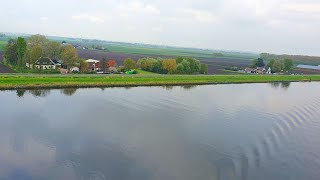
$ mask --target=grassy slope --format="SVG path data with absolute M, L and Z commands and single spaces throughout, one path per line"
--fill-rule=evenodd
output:
M 121 86 L 133 86 L 156 85 L 187 85 L 208 84 L 241 83 L 275 82 L 286 81 L 320 81 L 320 75 L 310 76 L 270 76 L 248 75 L 243 75 L 205 76 L 191 75 L 187 76 L 169 75 L 96 75 L 0 75 L 0 89 L 36 88 L 51 88 L 74 87 L 99 87 L 106 86 L 104 87 Z

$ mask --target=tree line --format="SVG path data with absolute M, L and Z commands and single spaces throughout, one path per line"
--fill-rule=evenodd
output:
M 147 71 L 162 74 L 194 74 L 198 73 L 203 74 L 207 74 L 208 72 L 208 66 L 205 64 L 201 64 L 200 61 L 193 58 L 189 58 L 179 57 L 175 59 L 166 59 L 156 58 L 146 57 L 148 58 L 143 58 L 139 59 L 136 63 L 133 59 L 130 58 L 125 60 L 122 68 L 125 70 L 131 70 L 137 68 Z
M 264 59 L 262 58 L 258 58 L 252 62 L 252 68 L 262 67 L 266 67 L 268 69 L 270 67 L 273 73 L 286 72 L 287 72 L 293 69 L 294 68 L 294 64 L 292 59 L 272 59 L 268 61 L 268 64 L 266 64 Z
M 293 60 L 294 63 L 308 64 L 313 65 L 319 65 L 320 63 L 320 57 L 313 56 L 295 55 L 278 55 L 266 53 L 261 53 L 260 56 L 260 58 L 265 59 L 263 60 L 268 61 L 280 59 L 289 59 Z

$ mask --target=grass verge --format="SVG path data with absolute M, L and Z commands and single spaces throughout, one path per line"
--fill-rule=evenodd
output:
M 198 75 L 39 75 L 18 74 L 14 75 L 0 75 L 0 89 L 16 89 L 39 88 L 56 88 L 79 87 L 100 87 L 133 86 L 150 86 L 173 85 L 190 85 L 213 84 L 243 83 L 253 83 L 276 82 L 287 82 L 310 81 L 320 81 L 320 75 L 297 76 L 289 75 L 274 76 L 258 75 L 210 75 L 206 76 Z

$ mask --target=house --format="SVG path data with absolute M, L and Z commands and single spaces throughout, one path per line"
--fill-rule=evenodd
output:
M 266 71 L 265 67 L 257 67 L 256 69 L 256 73 L 259 74 L 265 74 L 266 72 Z
M 100 61 L 99 60 L 89 59 L 88 60 L 84 61 L 88 63 L 88 69 L 91 71 L 95 71 L 100 70 Z
M 247 69 L 246 67 L 244 71 L 246 72 L 244 73 L 252 74 L 256 73 L 256 70 L 252 68 L 247 67 Z
M 53 60 L 47 57 L 41 57 L 34 63 L 35 64 L 30 66 L 30 67 L 34 68 L 43 69 L 56 69 L 61 67 L 61 65 L 57 60 Z M 29 64 L 30 63 L 26 63 L 26 66 L 29 67 Z
M 248 67 L 244 69 L 244 72 L 250 74 L 265 74 L 267 72 L 265 68 L 265 67 L 250 68 Z

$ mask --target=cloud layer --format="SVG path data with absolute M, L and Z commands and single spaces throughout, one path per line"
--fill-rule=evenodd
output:
M 320 55 L 320 49 L 317 44 L 320 39 L 320 2 L 316 0 L 213 0 L 183 0 L 179 1 L 163 0 L 94 0 L 90 1 L 84 0 L 72 0 L 68 1 L 58 0 L 43 1 L 39 0 L 13 0 L 3 2 L 3 13 L 9 16 L 0 16 L 1 27 L 0 31 L 36 33 L 65 36 L 88 38 L 97 38 L 116 41 L 136 42 L 193 47 L 245 51 L 300 54 Z

